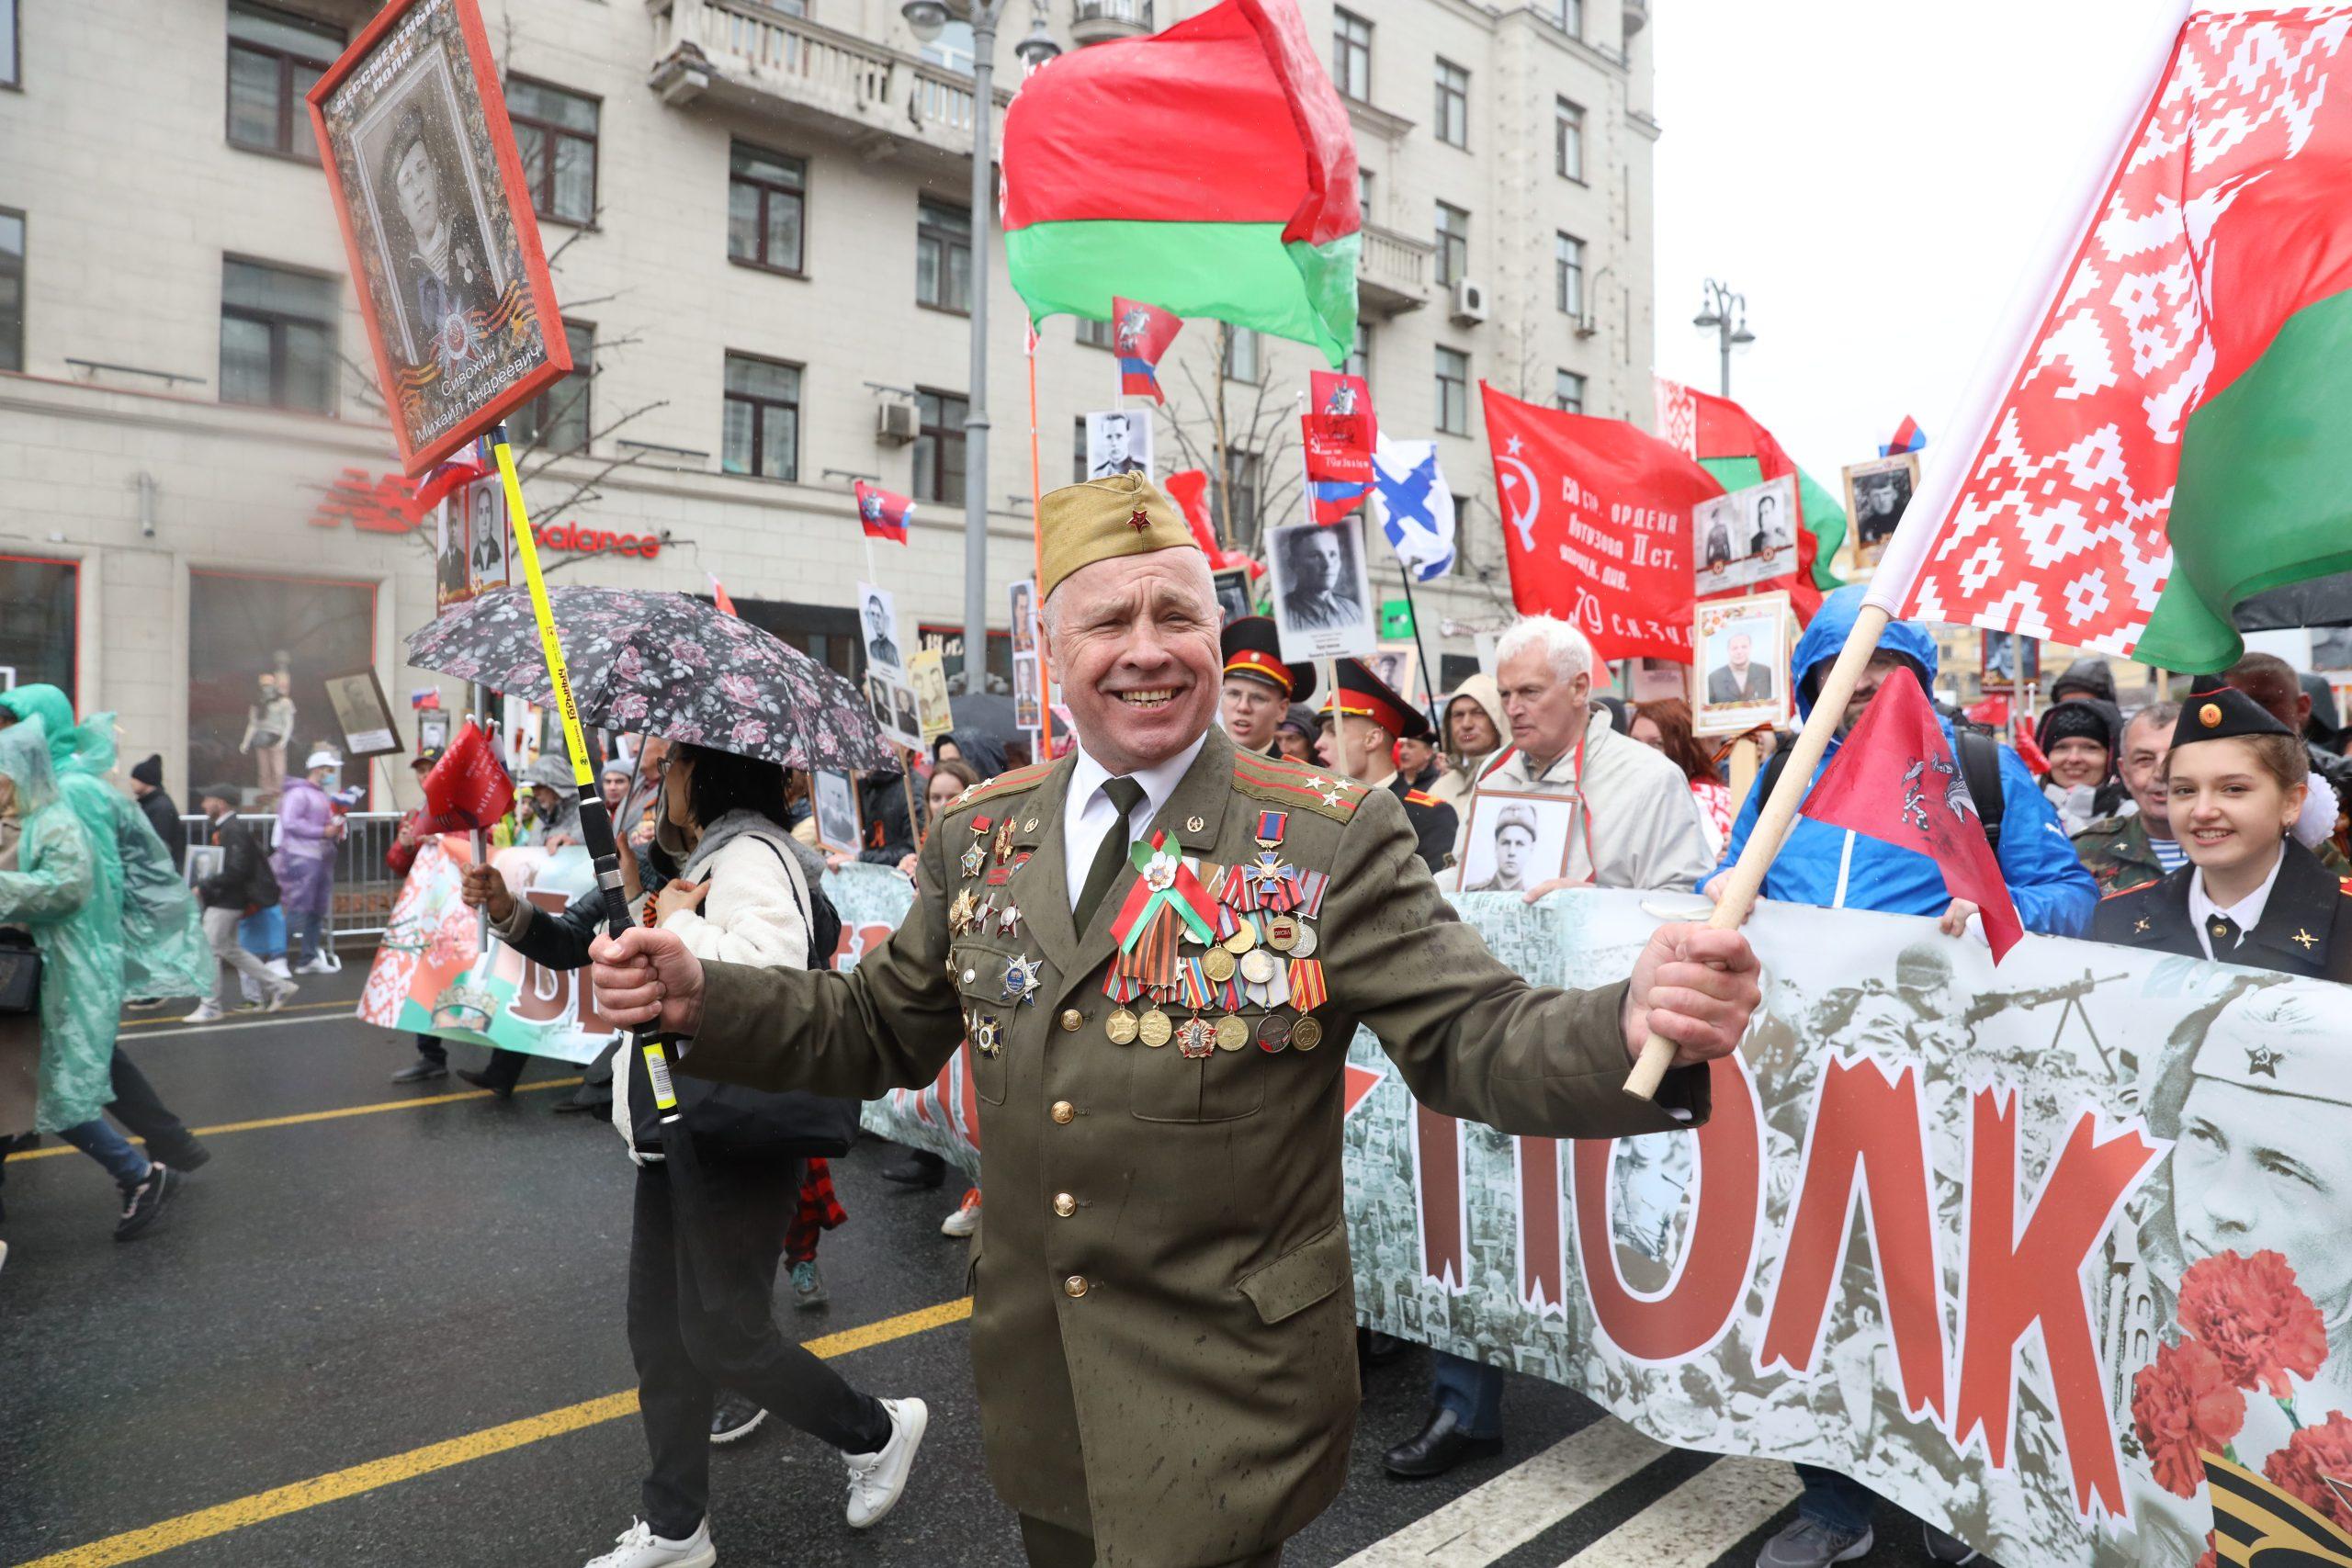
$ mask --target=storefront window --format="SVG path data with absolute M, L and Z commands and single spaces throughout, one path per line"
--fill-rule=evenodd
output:
M 56 685 L 80 703 L 76 684 L 76 611 L 78 568 L 75 562 L 0 555 L 0 688 L 43 682 Z
M 368 583 L 199 571 L 191 573 L 187 767 L 185 775 L 192 789 L 220 782 L 239 785 L 248 807 L 263 807 L 315 748 L 344 749 L 344 739 L 323 686 L 324 679 L 371 666 L 375 656 L 375 585 Z M 368 770 L 354 766 L 345 783 L 367 782 Z

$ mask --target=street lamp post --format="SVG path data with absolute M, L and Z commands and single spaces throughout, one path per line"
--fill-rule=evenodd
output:
M 1755 337 L 1745 323 L 1745 296 L 1711 277 L 1704 282 L 1702 311 L 1692 319 L 1695 327 L 1718 333 L 1720 359 L 1720 396 L 1730 400 L 1730 369 L 1733 348 L 1755 342 Z
M 967 694 L 986 691 L 988 592 L 989 442 L 991 422 L 988 410 L 989 231 L 992 190 L 993 60 L 998 18 L 1007 0 L 967 0 L 965 10 L 973 29 L 974 55 L 973 152 L 970 181 L 971 247 L 969 334 L 969 388 L 965 423 L 966 554 L 964 687 Z M 943 0 L 905 0 L 900 13 L 919 41 L 933 41 L 954 14 Z M 1060 49 L 1045 31 L 1045 0 L 1033 0 L 1033 30 L 1015 48 L 1026 69 L 1034 69 L 1058 54 Z

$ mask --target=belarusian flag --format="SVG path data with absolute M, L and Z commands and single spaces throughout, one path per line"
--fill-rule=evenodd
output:
M 1949 451 L 1952 468 L 1930 473 L 1882 562 L 1870 598 L 1897 614 L 2010 630 L 2187 671 L 2220 671 L 2243 654 L 2231 613 L 2242 599 L 2273 586 L 2352 568 L 2352 9 L 2196 14 L 2181 28 L 2072 237 L 2072 245 Z
M 1087 47 L 1033 72 L 1013 100 L 1005 120 L 1003 223 L 1011 278 L 1035 320 L 1059 311 L 1105 320 L 1114 296 L 1147 300 L 1179 316 L 1208 318 L 1316 345 L 1336 367 L 1353 348 L 1360 227 L 1356 162 L 1347 110 L 1322 69 L 1294 0 L 1229 0 L 1150 37 Z
M 1797 465 L 1770 432 L 1736 403 L 1661 378 L 1654 385 L 1658 435 L 1696 459 L 1730 491 L 1793 474 L 1797 480 L 1800 571 L 1809 571 L 1814 587 L 1825 592 L 1843 585 L 1832 568 L 1833 558 L 1847 534 L 1848 521 L 1836 497 Z M 1799 604 L 1800 618 L 1809 618 L 1811 604 Z

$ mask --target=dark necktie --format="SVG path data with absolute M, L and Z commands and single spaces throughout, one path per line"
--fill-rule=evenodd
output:
M 1087 872 L 1073 913 L 1075 927 L 1081 936 L 1090 929 L 1093 918 L 1110 886 L 1127 860 L 1130 843 L 1130 818 L 1135 808 L 1146 799 L 1146 790 L 1131 777 L 1113 777 L 1102 786 L 1118 812 L 1116 819 L 1105 832 Z
M 2241 934 L 2241 928 L 2228 917 L 2216 913 L 2208 919 L 2207 931 L 2211 942 L 2213 953 L 2217 959 L 2233 951 L 2237 944 Z

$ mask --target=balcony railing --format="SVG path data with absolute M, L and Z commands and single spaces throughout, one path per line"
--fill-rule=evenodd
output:
M 1141 35 L 1154 31 L 1153 0 L 1072 0 L 1072 39 L 1081 45 Z
M 1423 307 L 1430 301 L 1429 281 L 1435 243 L 1368 224 L 1361 231 L 1359 260 L 1359 298 L 1363 306 L 1387 318 Z
M 802 121 L 820 120 L 838 133 L 968 157 L 973 142 L 975 96 L 969 76 L 784 12 L 759 0 L 647 0 L 657 24 L 657 52 L 649 83 L 665 102 L 681 106 L 707 94 L 752 112 Z

